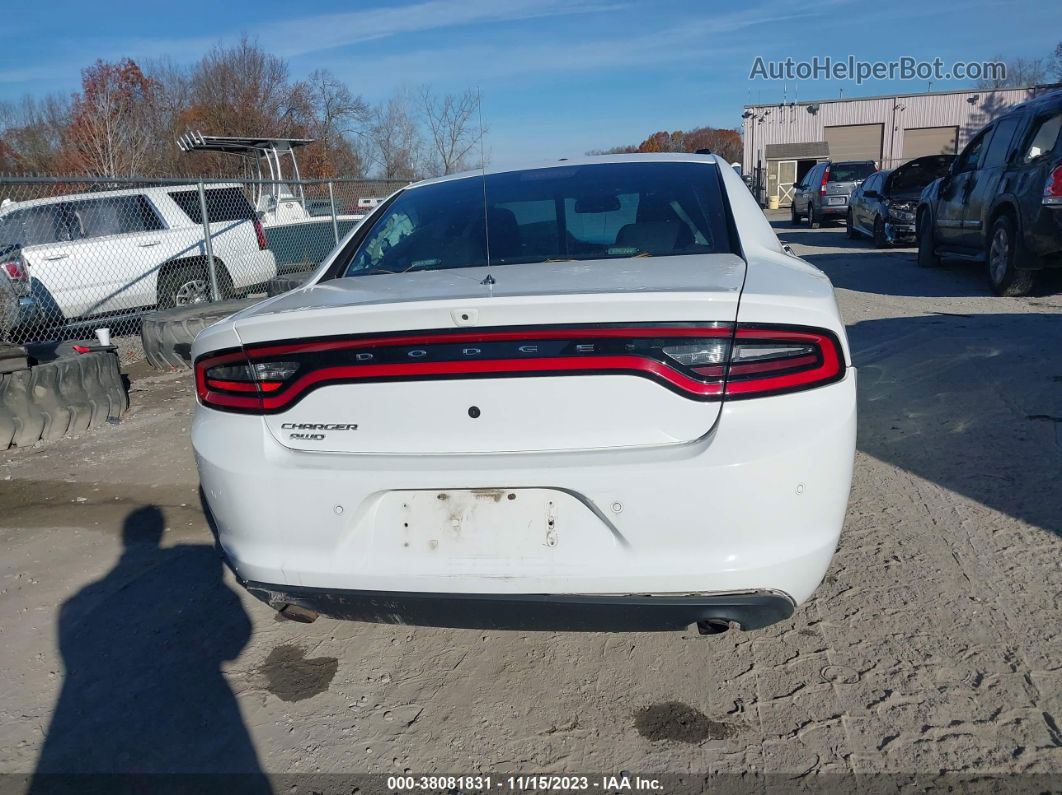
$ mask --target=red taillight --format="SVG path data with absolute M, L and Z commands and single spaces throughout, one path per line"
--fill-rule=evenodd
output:
M 845 367 L 842 350 L 836 337 L 828 331 L 809 328 L 799 328 L 739 326 L 736 331 L 730 361 L 725 393 L 728 398 L 750 398 L 804 390 L 834 382 L 844 377 Z
M 1062 165 L 1058 165 L 1047 178 L 1043 193 L 1043 205 L 1062 205 Z
M 828 165 L 824 170 L 819 190 L 820 194 L 825 194 L 826 192 L 827 185 L 829 181 L 830 168 Z
M 256 219 L 254 222 L 254 226 L 257 239 L 258 246 L 260 250 L 266 250 L 268 247 L 268 243 L 264 231 L 264 229 L 260 221 Z
M 201 358 L 195 364 L 195 374 L 198 397 L 204 405 L 256 413 L 263 409 L 262 395 L 280 390 L 300 367 L 299 362 L 287 361 L 250 361 L 242 352 L 230 352 Z
M 432 332 L 274 343 L 200 357 L 195 366 L 198 397 L 204 405 L 231 411 L 270 413 L 283 412 L 311 391 L 330 384 L 436 379 L 618 374 L 645 377 L 691 400 L 743 399 L 803 390 L 840 380 L 846 368 L 838 339 L 830 332 L 822 329 L 706 323 L 700 324 L 551 327 Z
M 25 262 L 20 258 L 0 263 L 0 267 L 12 281 L 27 282 L 30 280 L 29 271 Z

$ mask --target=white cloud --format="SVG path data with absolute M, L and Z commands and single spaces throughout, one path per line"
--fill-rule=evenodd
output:
M 266 49 L 288 57 L 409 33 L 488 23 L 517 21 L 535 18 L 576 15 L 616 9 L 620 4 L 603 0 L 453 0 L 428 0 L 411 5 L 389 6 L 268 23 L 254 28 L 252 32 Z

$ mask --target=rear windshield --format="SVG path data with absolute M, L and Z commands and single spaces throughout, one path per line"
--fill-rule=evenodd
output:
M 215 188 L 205 190 L 205 197 L 210 223 L 218 222 L 255 219 L 256 213 L 240 188 Z M 198 190 L 173 192 L 169 194 L 187 216 L 195 223 L 202 224 L 202 216 Z
M 865 163 L 834 163 L 830 165 L 829 182 L 861 182 L 868 176 L 876 171 L 875 165 L 869 161 Z
M 464 178 L 411 189 L 399 195 L 375 222 L 340 273 L 345 276 L 482 266 L 495 265 L 598 259 L 704 254 L 730 250 L 718 174 L 713 164 L 652 162 L 595 164 L 520 171 Z

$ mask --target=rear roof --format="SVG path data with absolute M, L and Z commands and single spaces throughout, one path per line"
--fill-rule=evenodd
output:
M 724 164 L 729 168 L 731 164 L 715 155 L 701 155 L 690 153 L 635 153 L 631 154 L 585 156 L 546 161 L 535 161 L 504 167 L 489 167 L 483 170 L 472 170 L 425 180 L 410 185 L 407 189 L 415 188 L 438 183 L 487 175 L 553 168 L 560 168 L 600 164 L 662 162 L 693 162 L 719 166 Z

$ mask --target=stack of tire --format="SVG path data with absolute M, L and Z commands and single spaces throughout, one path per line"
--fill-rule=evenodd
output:
M 128 399 L 115 354 L 107 351 L 77 354 L 69 344 L 38 355 L 29 355 L 23 347 L 0 343 L 0 450 L 13 446 L 29 446 L 40 440 L 49 441 L 76 434 L 121 417 L 128 408 Z
M 146 360 L 152 367 L 162 370 L 191 368 L 191 345 L 198 333 L 207 327 L 241 310 L 258 303 L 262 299 L 252 298 L 197 304 L 153 312 L 143 317 L 141 323 L 141 338 Z

